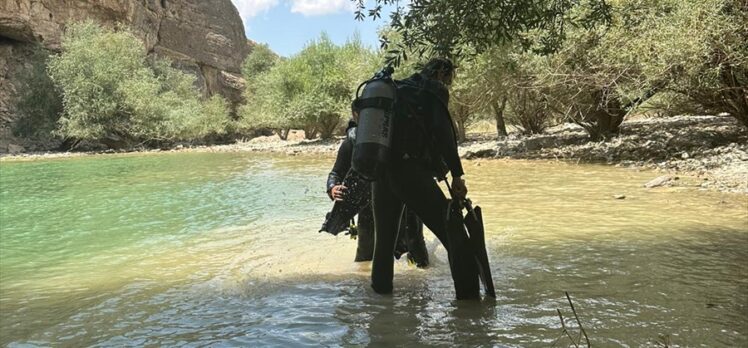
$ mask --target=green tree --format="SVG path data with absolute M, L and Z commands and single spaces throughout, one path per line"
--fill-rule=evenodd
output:
M 268 72 L 278 61 L 281 58 L 271 50 L 267 44 L 257 44 L 252 47 L 252 50 L 243 63 L 242 68 L 242 72 L 245 79 L 249 81 L 260 75 Z
M 583 126 L 594 140 L 607 139 L 616 134 L 625 117 L 650 98 L 662 92 L 686 95 L 702 109 L 714 112 L 727 112 L 739 118 L 745 114 L 746 100 L 746 46 L 745 13 L 735 10 L 735 2 L 731 0 L 688 0 L 684 1 L 666 0 L 646 1 L 620 0 L 611 2 L 612 19 L 610 25 L 571 29 L 560 49 L 545 57 L 528 52 L 522 60 L 527 69 L 533 71 L 538 86 L 542 89 L 554 112 Z M 539 34 L 530 32 L 528 38 Z M 580 8 L 571 12 L 584 10 Z
M 647 54 L 645 62 L 645 74 L 650 78 L 658 78 L 657 71 L 665 71 L 669 73 L 666 77 L 668 82 L 664 89 L 686 97 L 705 111 L 711 113 L 729 113 L 748 128 L 748 23 L 748 2 L 736 0 L 689 0 L 669 4 L 672 10 L 664 20 L 651 23 L 642 41 L 648 50 L 638 50 L 643 54 Z
M 459 62 L 458 75 L 450 89 L 450 112 L 456 127 L 458 141 L 462 142 L 466 140 L 466 129 L 477 120 L 488 104 L 487 98 L 489 97 L 483 81 L 483 73 L 482 66 L 475 60 Z
M 319 38 L 306 45 L 298 54 L 279 62 L 266 72 L 258 75 L 255 87 L 256 93 L 241 110 L 242 124 L 248 128 L 266 127 L 278 130 L 281 136 L 289 129 L 303 129 L 307 138 L 311 139 L 318 135 L 323 138 L 330 138 L 339 127 L 343 116 L 349 114 L 349 107 L 357 86 L 371 71 L 370 67 L 376 56 L 362 45 L 356 36 L 343 45 L 335 45 L 325 33 Z
M 521 74 L 517 60 L 517 52 L 521 50 L 519 46 L 510 44 L 496 46 L 468 59 L 464 59 L 458 66 L 456 82 L 452 90 L 455 104 L 468 104 L 472 110 L 491 115 L 495 122 L 498 136 L 507 136 L 506 121 L 516 121 L 516 118 L 505 117 L 510 97 L 517 92 L 517 87 Z M 467 92 L 468 99 L 462 96 Z
M 532 28 L 543 28 L 549 34 L 543 37 L 543 47 L 552 51 L 564 34 L 567 26 L 587 26 L 608 20 L 608 6 L 604 0 L 411 0 L 405 9 L 398 0 L 376 0 L 368 8 L 365 0 L 352 0 L 356 5 L 355 17 L 361 21 L 367 16 L 376 19 L 381 18 L 383 5 L 395 5 L 395 9 L 390 15 L 389 26 L 402 34 L 404 46 L 415 48 L 420 52 L 431 51 L 438 56 L 447 56 L 453 53 L 459 55 L 466 52 L 481 52 L 498 44 L 503 44 L 517 40 L 522 33 Z M 576 7 L 584 7 L 586 11 L 578 13 L 574 16 L 566 16 L 567 11 Z M 403 56 L 395 52 L 394 59 Z
M 99 140 L 111 146 L 127 146 L 137 142 L 187 140 L 197 140 L 213 134 L 225 133 L 229 120 L 225 102 L 215 97 L 207 101 L 201 100 L 200 94 L 194 85 L 195 77 L 172 68 L 166 59 L 148 59 L 143 43 L 123 27 L 116 31 L 102 28 L 91 21 L 70 24 L 63 36 L 62 53 L 52 58 L 49 64 L 49 74 L 62 92 L 64 112 L 59 121 L 58 134 L 77 139 Z
M 238 111 L 240 119 L 236 124 L 237 128 L 241 131 L 255 130 L 261 128 L 277 128 L 268 126 L 270 120 L 263 120 L 262 110 L 257 110 L 257 106 L 263 104 L 259 101 L 262 96 L 258 95 L 257 89 L 268 85 L 268 81 L 264 81 L 272 68 L 282 59 L 271 50 L 267 44 L 256 44 L 253 48 L 243 63 L 242 68 L 242 73 L 246 83 L 244 93 L 245 104 L 241 106 Z M 287 139 L 289 129 L 283 128 L 278 132 L 282 140 Z

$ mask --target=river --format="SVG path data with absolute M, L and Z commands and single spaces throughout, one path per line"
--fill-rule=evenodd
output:
M 174 153 L 153 155 L 116 155 L 0 163 L 0 343 L 4 346 L 305 346 L 460 346 L 542 347 L 570 345 L 563 335 L 557 309 L 563 313 L 568 329 L 576 339 L 577 325 L 563 292 L 569 291 L 580 320 L 594 346 L 652 347 L 665 340 L 680 346 L 736 347 L 748 345 L 748 196 L 701 191 L 694 187 L 646 189 L 641 186 L 657 173 L 598 165 L 535 161 L 465 161 L 470 197 L 483 208 L 489 253 L 498 299 L 479 302 L 455 302 L 446 254 L 428 231 L 427 241 L 433 265 L 420 270 L 402 261 L 396 262 L 394 295 L 380 297 L 368 286 L 369 263 L 353 263 L 355 241 L 316 232 L 331 204 L 322 190 L 333 158 L 322 156 L 285 156 L 251 153 Z

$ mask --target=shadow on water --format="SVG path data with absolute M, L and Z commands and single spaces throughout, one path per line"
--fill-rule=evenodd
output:
M 450 346 L 460 345 L 477 346 L 499 341 L 495 328 L 488 324 L 496 319 L 498 307 L 493 299 L 486 299 L 482 301 L 450 301 L 442 302 L 429 296 L 429 291 L 423 283 L 419 286 L 401 290 L 398 294 L 390 297 L 380 297 L 376 295 L 359 300 L 368 308 L 364 315 L 356 311 L 356 307 L 348 304 L 336 308 L 335 317 L 350 328 L 341 341 L 343 345 L 361 345 L 389 347 L 405 347 L 441 345 Z

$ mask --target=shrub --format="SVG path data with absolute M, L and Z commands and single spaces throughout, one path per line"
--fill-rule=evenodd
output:
M 247 104 L 240 108 L 241 127 L 249 129 L 266 127 L 275 129 L 282 135 L 291 128 L 304 130 L 307 138 L 311 139 L 318 134 L 323 138 L 330 138 L 339 127 L 342 117 L 349 115 L 349 107 L 357 86 L 371 71 L 374 54 L 361 45 L 360 40 L 355 37 L 344 45 L 337 46 L 324 34 L 318 39 L 311 42 L 298 54 L 278 62 L 267 71 L 254 77 L 254 82 L 248 92 Z M 245 66 L 258 66 L 248 62 Z
M 605 139 L 616 134 L 623 118 L 644 102 L 660 93 L 681 94 L 692 101 L 684 105 L 693 111 L 728 112 L 748 125 L 748 35 L 745 29 L 747 16 L 745 6 L 734 0 L 661 0 L 649 1 L 623 0 L 612 2 L 612 21 L 609 26 L 571 29 L 561 48 L 550 56 L 529 59 L 538 62 L 534 69 L 541 84 L 547 88 L 549 98 L 556 112 L 586 128 L 593 139 Z M 660 111 L 667 114 L 675 111 Z
M 251 81 L 260 75 L 266 73 L 278 62 L 279 58 L 269 47 L 267 44 L 257 44 L 252 49 L 252 50 L 243 63 L 242 68 L 242 73 L 246 81 Z
M 126 29 L 107 30 L 89 21 L 70 24 L 63 36 L 62 53 L 52 58 L 49 67 L 51 77 L 63 92 L 64 113 L 60 119 L 58 133 L 64 136 L 80 139 L 99 140 L 110 138 L 124 139 L 127 143 L 155 141 L 196 140 L 212 134 L 224 133 L 229 120 L 225 102 L 214 98 L 206 101 L 201 100 L 199 91 L 194 86 L 195 77 L 171 67 L 167 60 L 148 58 L 143 43 Z
M 506 119 L 507 123 L 516 127 L 524 134 L 538 134 L 543 132 L 551 123 L 553 115 L 546 96 L 540 89 L 532 87 L 517 87 L 509 94 L 508 101 L 510 111 L 507 115 Z

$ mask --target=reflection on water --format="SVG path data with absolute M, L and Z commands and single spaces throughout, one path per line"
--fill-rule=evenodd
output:
M 252 154 L 169 154 L 154 156 L 113 156 L 0 164 L 0 345 L 138 346 L 145 345 L 244 345 L 407 346 L 446 345 L 551 346 L 561 333 L 556 308 L 571 316 L 563 291 L 569 291 L 594 346 L 655 346 L 659 335 L 669 335 L 673 344 L 734 347 L 748 345 L 748 197 L 683 189 L 646 190 L 640 186 L 656 174 L 608 167 L 545 162 L 487 161 L 465 163 L 472 198 L 484 208 L 490 257 L 499 298 L 478 303 L 455 302 L 444 250 L 431 238 L 433 267 L 421 271 L 400 260 L 396 265 L 394 296 L 376 296 L 368 286 L 369 263 L 354 264 L 355 241 L 316 232 L 330 203 L 322 191 L 331 157 L 282 157 Z

